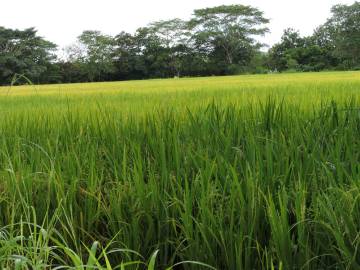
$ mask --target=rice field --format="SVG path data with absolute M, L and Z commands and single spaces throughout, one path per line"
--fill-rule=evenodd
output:
M 0 269 L 7 269 L 209 269 L 360 269 L 360 72 L 331 72 L 325 73 L 259 75 L 57 85 L 1 87 L 0 92 Z

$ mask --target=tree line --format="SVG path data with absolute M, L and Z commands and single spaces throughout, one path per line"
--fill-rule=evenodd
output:
M 269 32 L 268 20 L 260 9 L 244 5 L 226 5 L 195 10 L 190 20 L 186 21 L 179 19 L 157 21 L 138 29 L 133 33 L 121 32 L 115 36 L 110 36 L 97 31 L 85 31 L 78 37 L 76 42 L 64 50 L 65 57 L 60 58 L 56 56 L 57 45 L 39 36 L 34 28 L 19 30 L 0 27 L 0 85 L 15 83 L 14 78 L 19 75 L 35 83 L 61 83 L 107 81 L 155 78 L 220 75 L 297 71 L 348 70 L 360 69 L 360 1 L 350 5 L 334 5 L 331 10 L 331 17 L 322 25 L 316 28 L 312 35 L 303 37 L 295 29 L 286 29 L 280 41 L 265 52 L 266 45 L 259 42 L 257 38 Z

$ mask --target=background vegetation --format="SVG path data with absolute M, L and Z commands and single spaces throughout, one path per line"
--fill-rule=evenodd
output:
M 115 36 L 109 36 L 98 31 L 84 31 L 74 44 L 65 49 L 65 58 L 57 59 L 55 53 L 56 45 L 49 42 L 38 36 L 35 29 L 15 30 L 0 27 L 0 84 L 27 83 L 27 80 L 13 80 L 16 73 L 24 76 L 35 83 L 85 82 L 193 76 L 222 75 L 295 71 L 350 70 L 360 69 L 360 2 L 349 5 L 337 5 L 332 8 L 332 16 L 322 25 L 317 28 L 311 36 L 301 37 L 295 29 L 286 29 L 280 42 L 264 53 L 265 44 L 258 43 L 258 37 L 268 32 L 268 19 L 264 17 L 263 12 L 250 6 L 237 5 L 223 6 L 195 10 L 189 22 L 178 19 L 154 22 L 145 27 L 140 28 L 133 34 L 122 32 Z

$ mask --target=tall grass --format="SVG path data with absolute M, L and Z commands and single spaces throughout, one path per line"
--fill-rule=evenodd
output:
M 106 108 L 100 104 L 85 113 L 85 105 L 61 110 L 30 109 L 31 114 L 21 110 L 6 113 L 0 124 L 0 268 L 5 269 L 166 269 L 204 269 L 211 266 L 217 269 L 360 269 L 360 255 L 358 249 L 360 242 L 360 111 L 357 96 L 345 98 L 346 92 L 341 99 L 308 100 L 306 104 L 295 102 L 293 98 L 264 95 L 245 104 L 234 100 L 215 100 L 194 106 L 172 108 L 164 106 L 147 111 L 140 116 L 121 114 L 112 107 Z

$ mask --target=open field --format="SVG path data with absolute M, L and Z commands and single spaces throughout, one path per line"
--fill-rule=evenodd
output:
M 183 111 L 186 107 L 191 108 L 205 105 L 214 100 L 218 103 L 238 103 L 242 106 L 268 98 L 270 96 L 280 98 L 284 97 L 291 103 L 299 104 L 303 107 L 311 106 L 326 100 L 335 99 L 339 101 L 358 95 L 358 86 L 360 82 L 360 72 L 332 72 L 330 73 L 284 74 L 237 76 L 158 80 L 81 84 L 71 84 L 40 86 L 0 87 L 0 105 L 2 110 L 13 112 L 26 111 L 39 112 L 40 114 L 52 112 L 61 113 L 69 109 L 84 113 L 102 108 L 126 115 L 131 114 L 145 114 L 161 108 Z
M 360 269 L 360 72 L 284 74 L 139 81 L 106 83 L 8 87 L 0 87 L 0 269 L 49 269 L 64 265 L 79 269 L 121 269 L 121 264 L 124 269 L 164 269 L 180 262 L 174 269 L 207 269 L 200 262 L 218 269 Z

